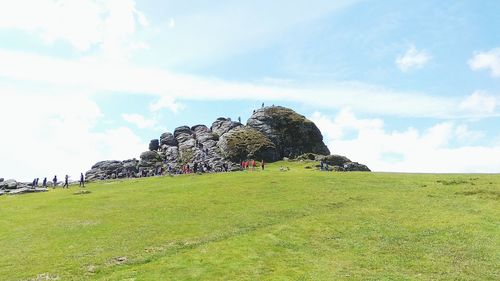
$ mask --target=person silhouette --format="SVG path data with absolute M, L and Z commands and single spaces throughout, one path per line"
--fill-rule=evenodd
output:
M 68 177 L 69 179 L 68 175 L 65 175 L 65 182 L 63 186 L 64 189 L 64 187 L 69 188 Z
M 84 182 L 85 182 L 83 173 L 81 173 L 80 178 L 80 183 L 79 181 L 80 187 L 85 187 Z

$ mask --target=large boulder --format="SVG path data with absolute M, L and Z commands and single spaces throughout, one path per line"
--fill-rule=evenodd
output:
M 160 137 L 160 144 L 161 146 L 165 145 L 170 146 L 176 146 L 177 144 L 177 140 L 175 139 L 173 134 L 169 132 L 165 132 L 167 133 L 163 133 Z
M 238 162 L 245 159 L 253 159 L 264 160 L 267 162 L 272 162 L 278 160 L 279 155 L 273 142 L 272 142 L 262 133 L 250 127 L 239 127 L 224 134 L 218 142 L 219 147 L 223 156 L 231 161 Z
M 343 167 L 345 171 L 361 171 L 370 172 L 371 170 L 365 165 L 355 162 L 346 162 L 348 163 L 344 163 Z
M 158 139 L 154 139 L 150 141 L 149 146 L 149 150 L 152 151 L 156 151 L 160 148 L 160 144 Z
M 153 151 L 146 151 L 142 153 L 141 153 L 140 157 L 141 161 L 152 162 L 161 162 L 161 158 L 159 154 L 157 152 Z
M 327 164 L 329 165 L 336 166 L 341 166 L 343 167 L 345 163 L 351 162 L 351 160 L 344 156 L 338 155 L 328 155 L 321 158 L 319 159 L 321 160 Z
M 174 136 L 178 143 L 179 150 L 180 150 L 182 155 L 182 151 L 190 150 L 194 148 L 196 145 L 196 141 L 194 137 L 194 135 L 189 126 L 182 126 L 177 128 L 174 131 Z
M 104 179 L 108 179 L 115 175 L 115 177 L 120 174 L 123 174 L 124 168 L 123 162 L 115 160 L 107 160 L 98 162 L 92 166 L 90 170 L 85 173 L 86 180 L 90 181 L 99 179 L 103 180 Z
M 238 127 L 242 127 L 242 124 L 238 122 L 233 121 L 232 122 L 230 118 L 219 117 L 216 121 L 212 123 L 211 130 L 214 134 L 220 138 L 221 137 L 226 133 L 233 129 Z
M 324 155 L 329 155 L 330 151 L 324 143 L 322 134 L 315 124 L 303 116 L 288 108 L 277 106 L 265 107 L 255 111 L 252 116 L 248 119 L 247 126 L 251 127 L 260 132 L 275 144 L 277 150 L 280 157 L 294 158 L 305 153 L 312 153 Z
M 16 189 L 18 185 L 18 182 L 16 180 L 12 179 L 9 179 L 3 182 L 2 183 L 4 187 L 4 189 Z

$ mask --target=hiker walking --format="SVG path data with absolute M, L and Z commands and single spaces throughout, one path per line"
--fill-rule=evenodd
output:
M 80 178 L 79 186 L 81 187 L 85 187 L 84 182 L 85 181 L 83 173 L 81 173 Z
M 68 175 L 65 175 L 65 182 L 63 186 L 63 188 L 69 188 L 68 177 L 69 179 Z
M 55 175 L 53 179 L 53 187 L 54 189 L 57 185 L 57 176 Z

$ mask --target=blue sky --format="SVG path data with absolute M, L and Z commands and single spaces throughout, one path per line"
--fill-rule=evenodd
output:
M 24 179 L 68 173 L 74 177 L 101 159 L 123 159 L 137 157 L 151 139 L 180 125 L 210 124 L 219 116 L 245 119 L 262 103 L 289 106 L 316 122 L 322 131 L 328 146 L 333 153 L 345 155 L 378 171 L 425 172 L 500 172 L 500 36 L 500 19 L 496 14 L 500 9 L 498 1 L 319 1 L 153 1 L 116 0 L 30 1 L 0 1 L 0 116 L 4 133 L 12 136 L 0 139 L 0 176 Z

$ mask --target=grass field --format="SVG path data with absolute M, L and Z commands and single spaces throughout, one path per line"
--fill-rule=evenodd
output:
M 0 280 L 57 280 L 500 280 L 500 175 L 450 175 L 322 172 L 303 168 L 311 163 L 276 163 L 268 166 L 266 171 L 121 180 L 88 184 L 88 194 L 75 195 L 79 187 L 38 194 L 0 197 Z M 289 166 L 291 171 L 279 172 L 279 165 Z

